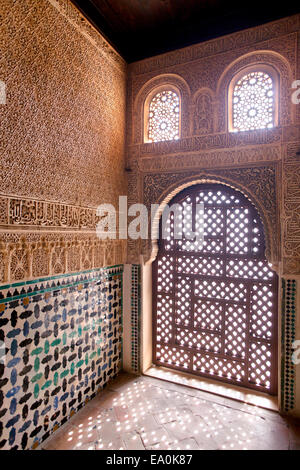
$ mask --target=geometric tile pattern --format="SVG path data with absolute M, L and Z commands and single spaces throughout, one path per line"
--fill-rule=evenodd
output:
M 132 265 L 131 280 L 131 361 L 132 371 L 139 374 L 140 368 L 140 345 L 141 321 L 140 294 L 141 290 L 140 267 L 139 265 Z
M 295 405 L 295 366 L 291 360 L 293 352 L 292 344 L 295 340 L 296 316 L 296 287 L 297 283 L 296 280 L 290 279 L 282 279 L 282 289 L 283 293 L 282 308 L 282 362 L 281 399 L 281 409 L 286 413 L 294 409 Z
M 112 378 L 118 373 L 121 367 L 122 343 L 122 267 L 117 267 L 98 269 L 65 276 L 59 276 L 0 287 L 0 341 L 5 342 L 6 354 L 5 359 L 0 366 L 0 449 L 23 449 L 34 448 L 54 431 L 96 394 Z

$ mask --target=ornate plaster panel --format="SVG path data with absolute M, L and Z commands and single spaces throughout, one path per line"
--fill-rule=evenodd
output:
M 287 152 L 284 160 L 283 167 L 283 243 L 284 267 L 284 272 L 287 274 L 300 274 L 300 161 L 299 156 L 295 153 L 299 149 L 299 145 L 294 145 L 290 144 L 287 149 Z
M 236 165 L 241 165 L 247 163 L 251 163 L 267 161 L 275 161 L 281 159 L 281 145 L 271 145 L 264 147 L 241 148 L 237 149 L 211 150 L 197 153 L 193 153 L 174 155 L 165 155 L 146 157 L 141 158 L 137 161 L 140 171 L 147 172 L 158 170 L 163 171 L 170 171 L 170 169 L 197 168 L 215 168 Z
M 26 198 L 22 198 L 11 196 L 0 196 L 0 224 L 15 227 L 35 227 L 40 229 L 50 227 L 54 229 L 76 229 L 81 230 L 94 229 L 101 218 L 96 215 L 96 209 L 84 207 L 51 202 L 52 201 L 44 201 Z
M 76 232 L 67 232 L 63 233 L 55 232 L 21 232 L 12 231 L 0 232 L 0 284 L 20 280 L 37 278 L 50 275 L 67 273 L 120 264 L 124 263 L 126 259 L 126 242 L 119 240 L 99 240 L 96 236 L 94 232 L 85 234 Z
M 9 194 L 89 207 L 94 207 L 103 201 L 114 203 L 119 194 L 126 194 L 126 180 L 124 171 L 126 64 L 68 0 L 42 0 L 14 1 L 6 0 L 0 4 L 0 12 L 2 20 L 0 30 L 2 56 L 0 60 L 1 80 L 5 81 L 7 93 L 7 105 L 0 105 L 1 141 L 1 162 L 0 185 L 2 194 Z

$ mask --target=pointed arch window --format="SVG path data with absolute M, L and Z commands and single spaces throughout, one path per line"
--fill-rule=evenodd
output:
M 146 123 L 145 130 L 145 142 L 158 142 L 176 140 L 180 139 L 180 116 L 181 106 L 179 93 L 173 89 L 161 89 L 150 96 L 150 99 L 146 100 L 145 113 L 145 119 Z
M 263 129 L 271 129 L 277 125 L 277 109 L 276 80 L 273 73 L 268 68 L 264 69 L 251 69 L 246 72 L 244 71 L 236 76 L 232 82 L 229 91 L 229 130 L 233 132 L 247 131 Z

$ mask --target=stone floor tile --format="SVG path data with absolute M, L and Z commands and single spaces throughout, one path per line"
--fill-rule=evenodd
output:
M 154 399 L 161 398 L 165 398 L 166 396 L 165 390 L 161 388 L 151 384 L 149 384 L 146 389 L 147 397 L 149 399 L 153 398 Z
M 240 408 L 240 411 L 243 412 L 257 416 L 259 416 L 270 421 L 274 421 L 278 423 L 283 423 L 285 422 L 285 418 L 279 414 L 280 413 L 274 411 L 268 410 L 244 403 Z
M 175 408 L 175 410 L 173 409 L 174 410 L 170 410 L 164 411 L 162 410 L 156 413 L 154 413 L 154 417 L 158 424 L 159 423 L 161 425 L 175 421 L 176 421 L 177 417 L 177 413 Z
M 210 403 L 217 403 L 223 405 L 225 404 L 225 402 L 227 399 L 221 396 L 214 394 L 210 394 L 210 393 L 199 390 L 196 390 L 196 394 L 194 396 L 200 399 L 202 399 Z M 234 400 L 229 400 L 229 402 L 234 402 Z
M 198 390 L 191 387 L 188 387 L 184 385 L 178 384 L 171 382 L 169 382 L 158 379 L 153 378 L 152 380 L 153 380 L 157 381 L 152 384 L 155 385 L 160 388 L 171 391 L 188 394 L 190 396 L 197 396 Z
M 118 375 L 107 384 L 107 388 L 115 388 L 117 389 L 124 384 L 130 383 L 135 381 L 135 380 L 139 379 L 139 377 L 133 374 L 123 371 L 121 371 Z
M 267 439 L 260 437 L 261 438 L 257 438 L 246 440 L 243 444 L 243 449 L 248 450 L 288 450 L 289 448 L 288 442 L 279 438 Z M 238 447 L 236 443 L 235 444 L 234 450 L 239 448 Z
M 125 405 L 121 405 L 123 406 L 116 406 L 113 408 L 117 421 L 121 422 L 128 421 L 130 418 L 131 420 L 131 415 L 127 406 Z
M 193 437 L 193 430 L 191 426 L 187 423 L 179 422 L 177 419 L 176 421 L 169 423 L 165 423 L 164 427 L 168 432 L 173 439 L 174 440 L 179 440 L 179 441 L 184 439 Z
M 142 440 L 139 434 L 135 432 L 130 432 L 122 434 L 122 439 L 125 445 L 126 450 L 144 450 L 145 448 Z
M 231 428 L 237 430 L 241 432 L 241 434 L 246 433 L 249 438 L 262 437 L 270 433 L 275 433 L 287 437 L 289 440 L 289 433 L 287 423 L 282 423 L 266 419 L 262 417 L 244 413 L 240 413 L 238 419 L 230 423 Z
M 174 444 L 172 443 L 167 443 L 162 442 L 158 443 L 148 447 L 146 447 L 146 450 L 157 450 L 155 451 L 164 450 L 177 450 L 175 449 L 174 448 Z
M 158 412 L 162 410 L 165 410 L 170 408 L 170 403 L 167 398 L 155 398 L 157 399 L 152 399 L 151 402 L 153 412 Z
M 87 427 L 77 428 L 73 431 L 71 431 L 72 433 L 73 434 L 69 433 L 69 439 L 72 439 L 72 442 L 76 444 L 75 445 L 74 448 L 81 447 L 88 444 L 92 443 L 96 441 L 98 437 L 97 429 L 95 425 L 94 425 Z
M 160 443 L 150 446 L 145 449 L 150 450 L 172 450 L 176 451 L 183 450 L 201 450 L 195 439 L 191 438 L 187 439 L 185 439 L 179 442 L 180 441 L 175 441 L 172 443 Z
M 268 426 L 268 423 L 265 423 L 264 427 L 254 423 L 252 424 L 241 421 L 229 424 L 222 429 L 212 432 L 212 437 L 219 445 L 221 449 L 231 449 L 229 448 L 239 449 L 245 447 L 251 449 L 256 446 L 258 449 L 281 450 L 286 450 L 289 446 L 289 442 L 288 427 L 276 424 L 277 428 L 272 428 Z
M 241 430 L 224 426 L 211 431 L 211 435 L 212 439 L 218 444 L 218 448 L 223 450 L 232 448 L 235 449 L 239 449 L 245 442 L 248 438 L 247 434 L 241 429 Z
M 102 409 L 112 408 L 117 405 L 120 398 L 120 396 L 119 392 L 108 390 L 104 390 L 106 391 L 100 392 L 98 393 L 94 399 L 89 402 L 89 406 L 92 407 L 97 408 L 97 410 Z
M 81 444 L 76 446 L 73 450 L 78 451 L 92 451 L 96 450 L 96 448 L 95 443 L 88 443 L 83 445 Z
M 245 413 L 240 413 L 242 412 L 238 409 L 230 408 L 226 406 L 223 406 L 219 404 L 213 403 L 211 406 L 214 411 L 214 412 L 218 417 L 218 419 L 222 421 L 226 424 L 233 422 L 239 419 L 243 414 L 244 417 Z
M 56 448 L 54 444 L 54 441 L 52 440 L 47 439 L 47 441 L 43 442 L 39 447 L 37 450 L 42 449 L 40 450 L 45 450 L 49 451 L 52 450 L 56 450 Z M 65 450 L 67 450 L 66 448 Z
M 147 413 L 154 413 L 158 411 L 159 409 L 163 409 L 159 406 L 157 406 L 157 404 L 155 400 L 153 399 L 149 399 L 151 400 L 145 400 L 142 405 L 142 406 L 139 407 L 140 412 L 143 411 Z
M 73 416 L 70 418 L 69 423 L 74 426 L 79 426 L 84 427 L 89 426 L 92 422 L 96 422 L 97 420 L 97 415 L 99 414 L 99 410 L 96 408 L 90 405 L 86 405 L 86 406 Z
M 299 421 L 297 424 L 294 420 L 289 419 L 288 423 L 289 425 L 289 433 L 290 449 L 297 450 L 299 449 L 300 451 L 300 425 Z
M 98 439 L 95 443 L 95 450 L 126 450 L 125 444 L 124 443 L 121 437 L 117 436 L 110 440 L 111 439 L 106 439 L 104 435 L 104 438 L 102 438 Z
M 212 436 L 208 433 L 207 434 L 203 433 L 196 436 L 195 435 L 195 439 L 200 450 L 218 450 L 219 446 L 218 445 Z
M 136 382 L 136 377 L 134 376 L 129 376 L 124 378 L 120 376 L 119 378 L 113 381 L 107 386 L 107 390 L 121 393 L 122 392 L 127 391 L 129 387 L 132 389 L 134 388 L 135 384 L 137 384 L 140 382 Z
M 102 439 L 107 441 L 112 442 L 116 436 L 120 436 L 121 431 L 118 422 L 114 422 L 110 421 L 109 422 L 105 421 L 105 422 L 98 423 L 97 428 L 98 440 Z
M 198 444 L 195 439 L 191 438 L 187 439 L 185 439 L 175 444 L 173 444 L 173 449 L 176 450 L 201 450 Z
M 189 397 L 186 397 L 184 394 L 173 391 L 167 390 L 166 392 L 165 390 L 166 397 L 169 404 L 169 408 L 172 409 L 177 408 L 175 407 L 180 406 L 187 401 L 189 401 Z
M 266 444 L 266 449 L 271 450 L 288 450 L 289 448 L 290 443 L 289 438 L 289 432 L 288 428 L 285 428 L 285 430 L 278 431 L 274 430 L 269 430 L 261 436 L 260 437 Z
M 178 406 L 174 412 L 176 416 L 176 419 L 185 423 L 192 423 L 193 420 L 198 420 L 199 418 L 198 416 L 194 414 L 190 408 L 186 405 L 181 405 L 183 406 Z
M 168 445 L 174 441 L 174 439 L 163 426 L 153 431 L 149 431 L 141 433 L 141 437 L 145 447 L 153 446 L 154 445 L 158 443 L 164 444 Z
M 135 427 L 136 431 L 140 433 L 144 432 L 153 431 L 159 428 L 160 426 L 152 414 L 147 413 L 143 416 L 139 417 L 135 422 Z
M 242 410 L 242 408 L 246 405 L 245 403 L 240 401 L 231 399 L 227 397 L 224 397 L 219 403 L 220 405 L 225 406 L 228 408 L 238 410 Z M 255 406 L 247 404 L 247 406 L 251 406 L 252 408 L 256 408 Z
M 73 426 L 67 424 L 57 431 L 46 441 L 42 445 L 43 450 L 73 450 L 78 442 L 78 441 L 73 438 L 73 434 L 77 429 Z
M 156 411 L 153 411 L 152 407 L 142 406 L 139 404 L 135 404 L 134 406 L 130 408 L 132 418 L 135 424 L 136 423 L 137 423 L 139 419 L 140 419 L 146 415 L 148 414 L 152 414 Z
M 98 423 L 101 422 L 116 422 L 117 420 L 117 418 L 115 412 L 115 407 L 111 408 L 97 408 L 97 413 L 95 414 L 95 418 L 96 418 Z

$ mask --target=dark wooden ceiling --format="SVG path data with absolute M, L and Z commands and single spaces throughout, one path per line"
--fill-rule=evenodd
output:
M 227 34 L 271 21 L 300 12 L 300 2 L 282 2 L 259 0 L 229 0 L 225 1 L 219 0 L 71 0 L 121 54 L 127 62 L 131 62 Z

